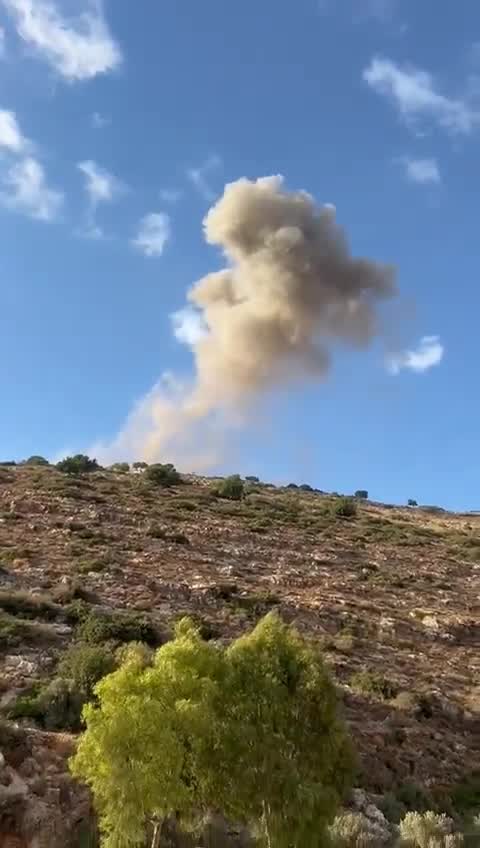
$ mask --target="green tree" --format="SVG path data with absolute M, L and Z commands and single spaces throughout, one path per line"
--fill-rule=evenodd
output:
M 49 464 L 47 459 L 39 455 L 33 455 L 24 461 L 24 465 L 37 466 L 48 466 Z
M 69 456 L 57 463 L 57 469 L 64 473 L 71 475 L 74 475 L 93 472 L 99 470 L 100 466 L 98 464 L 96 459 L 92 459 L 85 455 L 79 454 L 73 456 Z
M 118 462 L 113 464 L 109 468 L 109 470 L 115 473 L 125 474 L 130 471 L 130 467 L 129 463 L 125 462 Z
M 355 493 L 355 497 L 359 499 L 364 499 L 364 500 L 368 499 L 368 491 L 366 490 L 357 490 Z
M 418 505 L 417 501 L 414 499 L 408 499 L 407 505 L 411 507 L 417 507 Z
M 122 666 L 96 686 L 98 704 L 85 707 L 84 716 L 87 727 L 72 763 L 73 773 L 91 786 L 100 818 L 105 848 L 125 848 L 143 844 L 148 824 L 158 831 L 161 821 L 174 813 L 185 826 L 194 824 L 207 810 L 222 810 L 227 817 L 247 824 L 263 844 L 278 848 L 291 845 L 321 846 L 329 822 L 351 779 L 353 760 L 346 729 L 337 714 L 335 689 L 317 651 L 271 613 L 250 633 L 227 647 L 204 641 L 192 623 L 184 619 L 177 627 L 174 640 L 159 648 L 151 666 L 134 650 L 128 653 Z
M 169 463 L 167 464 L 155 464 L 151 465 L 145 470 L 144 475 L 146 480 L 155 485 L 167 487 L 181 483 L 181 477 L 173 464 Z

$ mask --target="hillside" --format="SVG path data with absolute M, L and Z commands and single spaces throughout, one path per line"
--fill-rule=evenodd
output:
M 480 618 L 480 517 L 405 508 L 389 508 L 359 501 L 356 516 L 347 518 L 336 515 L 337 498 L 319 493 L 251 483 L 242 502 L 215 497 L 212 481 L 186 476 L 182 484 L 167 489 L 149 484 L 142 474 L 103 471 L 71 478 L 53 468 L 22 466 L 0 469 L 0 704 L 4 716 L 0 737 L 4 773 L 0 793 L 0 845 L 29 846 L 28 833 L 52 826 L 71 834 L 88 814 L 88 797 L 65 774 L 72 738 L 57 722 L 28 714 L 20 705 L 54 677 L 61 656 L 77 639 L 85 619 L 113 622 L 117 640 L 143 639 L 154 645 L 167 638 L 173 622 L 185 613 L 194 616 L 208 636 L 227 639 L 245 630 L 271 608 L 321 644 L 335 678 L 360 759 L 359 785 L 369 793 L 402 801 L 407 807 L 427 803 L 443 809 L 468 807 L 474 776 L 480 769 Z M 44 844 L 54 845 L 52 829 Z

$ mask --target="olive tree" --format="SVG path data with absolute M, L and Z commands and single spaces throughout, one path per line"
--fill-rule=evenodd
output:
M 208 811 L 221 810 L 226 817 L 249 826 L 261 844 L 275 848 L 294 846 L 318 848 L 324 844 L 327 826 L 351 781 L 353 757 L 345 726 L 338 716 L 335 689 L 317 651 L 271 613 L 251 632 L 226 647 L 203 640 L 192 623 L 184 619 L 177 628 L 174 639 L 158 650 L 150 666 L 135 651 L 128 654 L 122 666 L 96 686 L 97 704 L 85 708 L 84 717 L 87 728 L 72 763 L 73 773 L 92 787 L 106 848 L 125 848 L 142 845 L 148 824 L 153 830 L 152 845 L 156 845 L 161 822 L 173 814 L 184 827 L 193 827 Z

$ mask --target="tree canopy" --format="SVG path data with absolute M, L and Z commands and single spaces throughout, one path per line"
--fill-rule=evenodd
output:
M 174 639 L 157 650 L 151 665 L 137 649 L 129 650 L 121 667 L 96 685 L 97 704 L 85 707 L 86 729 L 72 763 L 73 773 L 91 786 L 100 818 L 105 848 L 127 848 L 143 844 L 146 826 L 176 814 L 183 826 L 190 827 L 208 810 L 221 810 L 227 818 L 246 824 L 263 844 L 276 848 L 322 846 L 326 828 L 351 780 L 354 758 L 345 726 L 337 713 L 336 692 L 317 650 L 271 613 L 250 632 L 227 647 L 203 640 L 192 622 L 183 619 L 177 627 Z

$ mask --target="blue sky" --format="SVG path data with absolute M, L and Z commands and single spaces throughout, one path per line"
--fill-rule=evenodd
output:
M 477 508 L 478 399 L 478 213 L 480 114 L 480 17 L 476 0 L 415 0 L 302 0 L 298 2 L 199 0 L 112 0 L 104 5 L 86 0 L 0 0 L 0 216 L 2 232 L 0 336 L 1 456 L 20 459 L 37 452 L 51 457 L 101 444 L 106 454 L 124 453 L 126 418 L 166 372 L 176 391 L 194 375 L 193 351 L 174 336 L 171 314 L 183 309 L 191 283 L 225 264 L 217 248 L 204 242 L 201 220 L 232 180 L 282 174 L 288 189 L 308 191 L 319 204 L 333 203 L 353 254 L 396 265 L 399 296 L 389 306 L 384 329 L 365 353 L 335 345 L 332 368 L 324 381 L 300 379 L 255 397 L 252 413 L 234 431 L 199 433 L 195 439 L 225 443 L 219 467 L 278 481 L 308 482 L 321 488 L 348 492 L 363 487 L 380 500 L 402 502 L 409 498 L 459 508 Z

